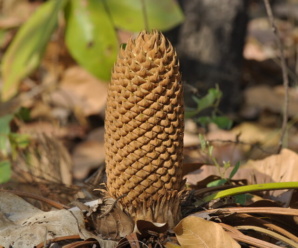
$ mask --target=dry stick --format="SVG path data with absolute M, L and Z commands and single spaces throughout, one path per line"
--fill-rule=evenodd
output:
M 49 205 L 54 207 L 58 209 L 69 209 L 69 207 L 65 205 L 50 199 L 46 198 L 42 196 L 26 192 L 24 192 L 16 190 L 10 190 L 0 189 L 0 192 L 4 192 L 14 194 L 21 197 L 31 198 L 37 200 L 41 201 L 48 204 Z
M 150 31 L 149 28 L 149 24 L 148 20 L 147 11 L 146 7 L 145 0 L 141 0 L 142 8 L 144 23 L 144 27 L 146 31 Z
M 233 239 L 238 241 L 253 245 L 256 247 L 261 248 L 275 248 L 280 247 L 268 242 L 263 241 L 259 239 L 249 236 L 245 235 L 242 233 L 237 229 L 236 228 L 226 224 L 222 223 L 217 223 L 222 226 Z
M 245 235 L 239 235 L 231 232 L 229 233 L 228 233 L 231 237 L 237 241 L 252 245 L 255 247 L 262 248 L 281 248 L 281 247 L 265 241 L 252 237 Z
M 278 241 L 281 241 L 293 247 L 297 247 L 298 245 L 298 243 L 295 242 L 273 231 L 260 227 L 249 225 L 240 225 L 242 226 L 238 226 L 234 227 L 237 228 L 239 230 L 254 230 L 254 231 L 262 233 L 268 236 L 272 237 Z
M 284 137 L 286 133 L 287 127 L 288 112 L 289 100 L 289 83 L 288 76 L 285 59 L 284 52 L 284 50 L 278 30 L 275 24 L 273 15 L 269 0 L 264 0 L 264 2 L 269 21 L 271 25 L 274 34 L 275 34 L 279 51 L 280 51 L 280 55 L 281 65 L 283 80 L 283 85 L 285 90 L 284 105 L 283 118 L 281 134 L 278 150 L 277 152 L 279 153 L 281 151 L 283 144 Z
M 269 229 L 279 233 L 288 238 L 292 240 L 297 243 L 298 243 L 298 237 L 281 227 L 274 224 L 264 219 L 255 217 L 252 215 L 246 214 L 242 214 L 239 216 L 244 216 L 246 218 L 252 218 L 261 225 Z
M 218 214 L 222 214 L 241 213 L 253 213 L 258 214 L 262 213 L 264 214 L 281 215 L 298 216 L 298 210 L 296 209 L 277 207 L 231 207 L 229 208 L 224 208 L 212 209 L 201 211 L 198 213 Z

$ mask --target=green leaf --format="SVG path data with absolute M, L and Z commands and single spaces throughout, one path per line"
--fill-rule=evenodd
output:
M 107 0 L 106 3 L 111 14 L 114 22 L 117 27 L 123 29 L 135 32 L 137 32 L 147 28 L 145 25 L 144 16 L 144 10 L 142 5 L 142 1 L 144 2 L 145 6 L 146 15 L 148 23 L 149 29 L 167 30 L 183 22 L 184 17 L 182 12 L 179 6 L 176 1 L 172 0 L 120 0 Z
M 22 107 L 21 107 L 15 115 L 17 118 L 23 121 L 30 121 L 31 117 L 30 116 L 30 110 L 28 108 Z
M 69 2 L 66 11 L 66 43 L 70 52 L 76 61 L 92 74 L 101 79 L 108 81 L 110 78 L 112 67 L 116 59 L 119 45 L 114 27 L 108 14 L 104 7 L 104 1 L 100 0 L 73 0 Z
M 240 205 L 244 205 L 253 198 L 253 195 L 249 194 L 239 194 L 241 195 L 237 195 L 233 196 L 234 200 L 234 202 L 240 204 Z
M 233 121 L 228 118 L 229 117 L 221 116 L 212 116 L 210 122 L 211 122 L 215 123 L 219 128 L 224 129 L 230 129 L 232 127 Z
M 212 187 L 224 185 L 227 181 L 227 179 L 220 179 L 213 181 L 207 184 L 207 187 Z
M 232 179 L 239 169 L 240 165 L 240 162 L 237 162 L 230 174 L 228 178 L 228 179 Z
M 201 126 L 206 127 L 208 126 L 209 123 L 210 125 L 211 119 L 209 116 L 203 116 L 198 118 L 197 117 L 197 121 Z
M 3 183 L 4 183 L 10 180 L 11 176 L 11 165 L 9 161 L 5 160 L 6 161 L 0 161 L 0 184 Z
M 11 149 L 11 155 L 14 160 L 17 156 L 20 150 L 20 149 L 24 149 L 29 146 L 30 140 L 30 135 L 28 134 L 10 133 L 9 136 L 10 143 Z
M 23 24 L 8 49 L 4 55 L 1 68 L 3 80 L 2 99 L 4 101 L 8 100 L 16 94 L 20 80 L 32 72 L 39 64 L 46 46 L 51 36 L 57 25 L 58 19 L 58 14 L 68 0 L 50 0 L 39 7 L 33 14 L 28 21 Z
M 276 183 L 258 184 L 256 184 L 250 185 L 237 187 L 225 190 L 220 191 L 216 193 L 214 193 L 203 198 L 203 202 L 206 203 L 212 200 L 213 200 L 234 195 L 238 195 L 244 193 L 248 193 L 260 191 L 276 190 L 285 189 L 298 189 L 298 182 L 280 182 Z
M 5 155 L 8 153 L 9 146 L 9 141 L 8 136 L 10 132 L 10 123 L 13 118 L 13 115 L 9 114 L 2 117 L 0 117 L 0 155 L 1 153 Z
M 27 134 L 11 133 L 9 136 L 12 146 L 13 145 L 17 148 L 19 148 L 23 149 L 27 147 L 29 145 L 30 141 L 30 136 L 31 135 Z
M 209 88 L 207 95 L 200 99 L 199 98 L 198 105 L 198 110 L 201 111 L 208 108 L 213 106 L 217 101 L 219 101 L 222 95 L 221 91 L 217 88 L 211 88 L 210 90 Z

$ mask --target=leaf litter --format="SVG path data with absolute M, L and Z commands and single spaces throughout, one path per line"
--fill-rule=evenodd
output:
M 199 200 L 210 193 L 233 187 L 254 184 L 274 182 L 297 182 L 297 131 L 294 124 L 290 130 L 289 149 L 283 149 L 280 154 L 272 154 L 277 142 L 278 128 L 253 122 L 238 125 L 230 131 L 209 128 L 205 135 L 214 147 L 213 152 L 218 161 L 231 161 L 232 166 L 219 172 L 215 166 L 210 164 L 210 158 L 202 155 L 198 135 L 202 130 L 195 126 L 185 142 L 185 177 L 188 183 L 189 190 L 182 204 L 183 219 L 172 231 L 160 223 L 137 222 L 137 230 L 132 231 L 131 221 L 117 207 L 109 212 L 109 207 L 113 204 L 111 200 L 101 198 L 100 194 L 90 190 L 104 182 L 104 178 L 95 178 L 91 185 L 82 184 L 84 180 L 95 169 L 94 160 L 104 160 L 102 141 L 84 136 L 95 128 L 91 125 L 91 117 L 100 113 L 97 120 L 101 120 L 106 98 L 106 85 L 89 75 L 84 69 L 72 65 L 63 74 L 52 77 L 57 79 L 62 77 L 62 81 L 52 83 L 46 95 L 39 95 L 24 106 L 37 109 L 38 100 L 45 106 L 37 111 L 31 123 L 14 123 L 20 133 L 31 133 L 42 129 L 45 134 L 61 141 L 71 153 L 73 161 L 63 162 L 62 148 L 57 145 L 54 154 L 49 154 L 47 170 L 38 175 L 26 172 L 34 182 L 26 180 L 26 186 L 17 179 L 13 183 L 1 185 L 1 188 L 15 189 L 15 193 L 0 192 L 0 246 L 7 247 L 12 244 L 16 247 L 32 247 L 32 243 L 38 247 L 44 247 L 44 243 L 60 245 L 62 241 L 68 240 L 69 245 L 76 242 L 87 247 L 98 244 L 102 247 L 165 247 L 239 247 L 245 243 L 257 247 L 297 247 L 297 228 L 298 220 L 297 216 L 298 198 L 297 190 L 278 190 L 245 194 L 242 200 L 234 196 L 209 202 L 202 206 Z M 281 99 L 285 96 L 279 87 L 268 87 L 260 88 L 256 85 L 245 92 L 246 108 L 253 109 L 254 116 L 264 115 L 265 110 L 280 114 Z M 16 197 L 17 190 L 29 191 L 67 204 L 67 209 L 57 209 L 57 205 L 50 208 L 29 199 L 30 203 L 26 202 L 30 197 Z M 89 201 L 95 198 L 99 199 L 94 208 L 96 212 L 98 204 L 103 208 L 94 217 L 98 226 L 94 227 L 94 222 L 88 222 L 89 207 L 70 207 L 79 197 Z M 268 59 L 274 53 L 255 48 L 250 38 L 245 56 L 261 61 Z M 237 161 L 243 161 L 236 174 L 223 185 L 207 188 L 209 183 L 222 178 L 227 178 Z M 63 170 L 72 164 L 76 165 L 74 175 L 80 186 L 71 190 L 72 185 L 67 187 L 63 184 L 70 184 L 73 172 L 63 173 L 67 179 L 62 178 L 59 171 Z M 44 157 L 48 152 L 47 147 L 39 148 L 34 144 L 27 149 L 36 150 L 35 154 Z M 4 27 L 19 26 L 23 17 L 13 20 L 11 14 L 8 24 L 1 22 Z M 43 65 L 50 73 L 55 73 L 54 61 L 48 61 Z M 57 175 L 53 176 L 51 167 L 54 163 L 59 169 Z M 295 116 L 296 104 L 290 104 L 290 115 Z M 296 103 L 296 91 L 290 93 L 291 102 Z M 61 110 L 59 125 L 55 121 L 56 113 Z M 40 159 L 30 165 L 39 168 Z M 20 172 L 14 167 L 13 172 L 22 175 L 24 171 Z M 31 4 L 24 4 L 30 13 Z M 81 170 L 85 163 L 91 166 Z M 263 101 L 264 95 L 271 101 Z M 79 82 L 84 80 L 84 86 Z M 41 197 L 38 202 L 42 202 Z

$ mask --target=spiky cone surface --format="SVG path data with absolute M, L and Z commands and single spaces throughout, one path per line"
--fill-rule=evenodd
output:
M 115 198 L 123 197 L 119 201 L 124 209 L 136 220 L 141 219 L 157 222 L 167 222 L 171 227 L 179 220 L 179 200 L 184 183 L 182 179 L 182 165 L 184 119 L 183 96 L 179 64 L 175 50 L 167 39 L 158 31 L 147 32 L 143 31 L 135 39 L 131 39 L 124 48 L 120 51 L 112 73 L 112 77 L 108 92 L 108 97 L 105 118 L 105 140 L 107 187 L 109 194 Z

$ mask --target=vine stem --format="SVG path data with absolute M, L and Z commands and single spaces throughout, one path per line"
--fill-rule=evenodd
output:
M 271 6 L 269 2 L 269 0 L 264 0 L 264 2 L 269 21 L 273 32 L 276 37 L 278 47 L 280 54 L 281 65 L 283 81 L 283 84 L 285 92 L 284 103 L 283 116 L 283 120 L 281 130 L 281 134 L 278 148 L 277 152 L 279 153 L 283 147 L 283 143 L 284 139 L 287 129 L 288 114 L 289 102 L 289 83 L 287 69 L 284 53 L 284 49 L 279 32 L 275 24 Z

